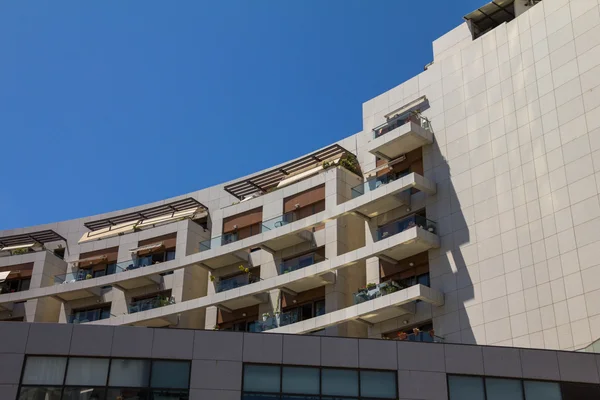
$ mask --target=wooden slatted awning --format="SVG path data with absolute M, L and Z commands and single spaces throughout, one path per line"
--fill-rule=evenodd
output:
M 338 144 L 334 144 L 291 162 L 284 165 L 259 174 L 244 180 L 233 183 L 224 187 L 227 192 L 241 200 L 246 196 L 253 194 L 257 192 L 264 193 L 271 188 L 275 187 L 282 180 L 299 171 L 316 167 L 327 160 L 340 157 L 344 154 L 349 152 Z
M 54 231 L 52 230 L 45 230 L 41 231 L 22 234 L 14 235 L 10 236 L 0 237 L 0 248 L 10 247 L 14 246 L 31 244 L 33 242 L 42 244 L 50 242 L 59 241 L 66 241 L 66 239 Z
M 515 18 L 514 4 L 514 0 L 494 0 L 463 17 L 469 23 L 472 33 L 473 39 L 475 39 L 501 24 L 509 21 Z
M 139 211 L 113 217 L 88 222 L 84 224 L 89 230 L 93 231 L 124 223 L 126 222 L 152 218 L 171 213 L 199 207 L 207 209 L 205 206 L 192 197 L 188 198 Z

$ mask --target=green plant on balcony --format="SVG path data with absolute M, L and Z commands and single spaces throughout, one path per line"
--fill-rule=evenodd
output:
M 20 255 L 28 253 L 29 249 L 27 248 L 23 248 L 19 249 L 16 249 L 12 251 L 12 255 Z
M 369 283 L 366 285 L 366 289 L 369 290 L 375 289 L 377 285 L 374 283 Z
M 93 278 L 92 274 L 88 273 L 89 274 L 86 274 L 85 278 L 86 280 L 91 279 Z
M 357 159 L 355 155 L 351 153 L 346 153 L 341 157 L 339 162 L 338 165 L 345 168 L 347 170 L 360 176 L 361 174 L 360 166 Z
M 169 299 L 163 296 L 159 296 L 159 306 L 161 307 L 165 306 L 169 304 Z

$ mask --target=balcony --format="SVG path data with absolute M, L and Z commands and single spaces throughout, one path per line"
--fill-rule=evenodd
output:
M 310 253 L 291 259 L 285 261 L 280 263 L 279 274 L 286 274 L 306 267 L 323 261 L 326 259 L 322 256 L 316 253 Z
M 242 274 L 229 278 L 220 280 L 215 283 L 215 292 L 219 293 L 245 286 L 249 284 L 255 283 L 260 281 L 260 278 L 254 275 L 248 274 Z
M 128 308 L 128 311 L 130 314 L 140 312 L 151 310 L 157 308 L 163 307 L 168 305 L 175 304 L 175 299 L 171 296 L 159 296 L 161 295 L 155 297 L 131 302 Z
M 272 317 L 269 313 L 263 314 L 263 319 L 256 321 L 250 325 L 250 331 L 256 333 L 264 332 L 265 331 L 282 327 L 303 321 L 299 307 L 291 311 L 282 313 L 275 313 Z M 313 318 L 320 316 L 325 314 L 324 302 L 323 306 L 317 309 Z M 307 320 L 312 318 L 308 318 Z
M 387 257 L 386 261 L 400 260 L 439 246 L 439 240 L 436 223 L 422 216 L 413 214 L 385 225 L 376 230 L 374 247 L 374 251 L 380 256 Z M 378 251 L 380 247 L 382 251 Z
M 282 333 L 304 334 L 351 321 L 355 321 L 372 326 L 374 324 L 414 312 L 414 303 L 418 300 L 426 302 L 436 306 L 444 305 L 444 295 L 438 291 L 422 285 L 418 284 L 408 288 L 392 291 L 371 299 L 366 299 L 358 304 L 312 318 L 307 320 L 268 326 L 267 332 Z
M 68 323 L 76 324 L 89 322 L 98 321 L 110 318 L 110 307 L 105 307 L 107 308 L 102 308 L 89 310 L 79 311 L 75 312 L 68 317 Z
M 402 155 L 425 145 L 433 143 L 433 134 L 429 120 L 417 113 L 411 112 L 395 118 L 373 129 L 373 139 L 368 145 L 368 151 L 377 156 L 386 160 L 392 160 Z
M 261 230 L 263 233 L 270 230 L 278 228 L 298 220 L 297 215 L 293 210 L 280 216 L 267 220 L 262 223 Z
M 364 288 L 353 294 L 354 304 L 359 304 L 368 301 L 402 290 L 402 287 L 397 283 L 393 281 L 382 282 L 384 283 L 374 284 L 369 284 Z

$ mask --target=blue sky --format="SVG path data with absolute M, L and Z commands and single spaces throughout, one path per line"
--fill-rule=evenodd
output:
M 253 172 L 299 156 L 362 130 L 362 103 L 421 72 L 432 59 L 431 41 L 461 23 L 462 16 L 486 2 L 479 0 L 448 1 L 360 0 L 221 0 L 135 1 L 107 0 L 101 1 L 0 1 L 0 165 L 3 181 L 0 187 L 0 229 L 28 226 L 80 217 L 134 206 L 197 190 Z

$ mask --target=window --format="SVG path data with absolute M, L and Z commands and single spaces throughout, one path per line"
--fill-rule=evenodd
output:
M 525 392 L 525 396 L 527 400 L 562 400 L 560 389 L 560 384 L 553 382 L 529 381 L 525 381 L 524 384 Z
M 485 396 L 483 379 L 480 377 L 456 376 L 448 376 L 449 392 L 449 398 L 452 400 L 485 400 Z
M 523 391 L 521 381 L 513 379 L 508 379 L 486 378 L 485 381 L 487 400 L 503 400 L 507 399 L 516 400 L 523 400 Z
M 69 357 L 45 357 L 29 356 L 27 358 L 19 392 L 18 400 L 107 400 L 117 399 L 156 400 L 188 400 L 188 393 L 190 370 L 190 362 L 175 360 L 154 360 Z
M 13 293 L 28 290 L 30 286 L 31 278 L 24 278 L 22 279 L 13 279 L 4 281 L 0 286 L 0 294 Z
M 360 386 L 361 396 L 367 397 L 384 398 L 391 398 L 393 399 L 397 397 L 396 388 L 396 373 L 389 371 L 360 371 Z
M 140 387 L 148 386 L 149 380 L 150 362 L 146 360 L 114 359 L 112 361 L 109 382 L 109 386 Z
M 189 362 L 171 361 L 166 361 L 162 360 L 160 361 L 154 361 L 152 368 L 151 381 L 151 387 L 168 388 L 187 389 L 189 385 Z
M 347 400 L 370 399 L 396 399 L 398 395 L 396 371 L 383 371 L 312 367 L 245 364 L 243 380 L 243 400 L 327 400 L 336 398 Z
M 271 393 L 280 391 L 280 366 L 252 365 L 247 365 L 244 369 L 244 384 L 243 391 L 260 392 L 267 392 Z
M 323 369 L 322 374 L 322 392 L 324 395 L 343 396 L 347 396 L 358 397 L 358 371 L 354 370 L 334 369 Z
M 65 384 L 68 385 L 104 386 L 108 375 L 109 359 L 93 358 L 71 358 L 69 362 Z
M 282 392 L 286 393 L 309 394 L 319 394 L 320 377 L 318 368 L 290 367 L 283 367 L 282 376 Z
M 62 357 L 28 357 L 26 363 L 23 379 L 23 384 L 38 385 L 62 385 L 66 366 L 67 359 Z
M 500 378 L 486 378 L 475 376 L 450 376 L 448 378 L 449 400 L 504 400 L 508 399 L 515 400 L 569 400 L 600 399 L 600 385 L 577 383 L 540 381 Z

